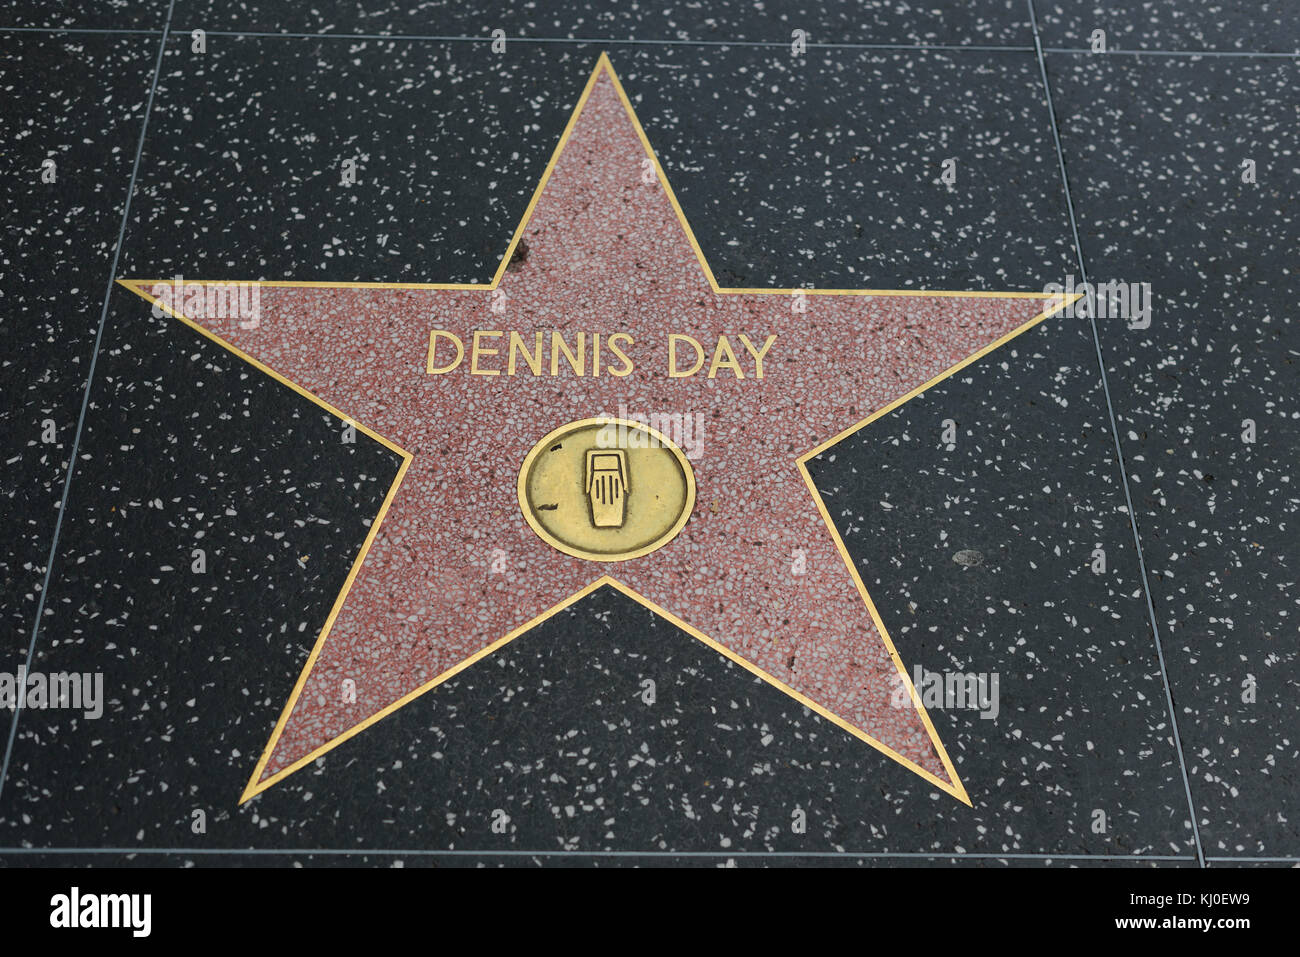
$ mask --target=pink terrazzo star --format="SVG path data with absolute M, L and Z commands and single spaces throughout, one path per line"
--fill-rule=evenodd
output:
M 719 291 L 607 60 L 602 56 L 520 231 L 528 254 L 483 287 L 263 285 L 260 324 L 247 330 L 236 320 L 183 317 L 403 450 L 409 458 L 377 530 L 323 632 L 242 798 L 250 798 L 599 583 L 615 584 L 962 801 L 966 792 L 923 710 L 895 693 L 912 689 L 799 460 L 868 417 L 1046 315 L 1060 303 L 1031 295 L 809 293 L 805 312 L 792 310 L 792 292 Z M 515 484 L 523 457 L 544 434 L 568 421 L 620 412 L 704 414 L 703 452 L 693 462 L 698 491 L 694 512 L 678 537 L 650 555 L 620 563 L 598 563 L 567 556 L 545 543 L 524 523 Z M 469 358 L 446 375 L 425 372 L 430 330 L 454 331 L 469 347 L 475 330 L 561 331 L 571 343 L 578 332 L 631 335 L 632 374 L 579 377 L 563 363 L 557 375 L 472 375 Z M 736 345 L 742 332 L 756 345 L 776 334 L 759 379 L 751 356 L 737 349 L 744 380 L 729 372 L 668 378 L 668 333 L 689 334 L 710 348 L 724 334 Z M 499 356 L 479 360 L 481 368 L 505 369 L 505 338 Z M 123 281 L 148 299 L 152 281 Z

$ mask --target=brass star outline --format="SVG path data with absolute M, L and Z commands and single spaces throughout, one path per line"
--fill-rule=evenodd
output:
M 1080 297 L 1045 293 L 853 289 L 736 288 L 720 287 L 607 54 L 601 53 L 490 283 L 339 282 L 276 280 L 246 282 L 265 287 L 408 289 L 493 291 L 500 284 L 539 200 L 602 71 L 608 74 L 713 292 L 720 295 L 771 295 L 982 298 L 1043 300 L 1048 307 L 1038 315 L 929 380 L 796 458 L 797 468 L 918 713 L 950 781 L 943 780 L 789 686 L 607 573 L 558 603 L 264 780 L 259 780 L 289 718 L 412 461 L 414 455 L 282 375 L 150 294 L 150 288 L 170 280 L 118 279 L 119 284 L 397 454 L 402 462 L 253 772 L 238 801 L 245 802 L 603 586 L 611 586 L 806 707 L 917 774 L 931 784 L 970 807 L 971 800 L 896 649 L 892 639 L 806 467 L 808 461 L 1060 311 Z M 186 280 L 202 286 L 234 280 Z

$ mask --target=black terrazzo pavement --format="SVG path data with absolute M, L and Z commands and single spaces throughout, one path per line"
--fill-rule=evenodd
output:
M 1300 330 L 1295 307 L 1300 244 L 1300 141 L 1292 120 L 1300 109 L 1300 69 L 1294 61 L 1067 57 L 1052 61 L 1052 74 L 1090 276 L 1148 280 L 1156 300 L 1150 329 L 1131 330 L 1122 322 L 1102 323 L 1102 339 L 1130 462 L 1130 483 L 1151 571 L 1152 594 L 1165 642 L 1207 855 L 1285 855 L 1300 851 L 1300 803 L 1296 766 L 1300 751 L 1300 549 L 1300 495 L 1295 476 L 1300 456 Z M 1256 183 L 1242 183 L 1244 158 L 1256 162 Z M 1256 441 L 1243 441 L 1245 419 L 1256 422 Z M 1255 702 L 1242 700 L 1254 680 Z
M 1092 791 L 982 782 L 993 796 L 972 812 L 893 763 L 864 753 L 861 743 L 619 593 L 605 589 L 539 626 L 467 672 L 413 702 L 242 807 L 232 806 L 244 781 L 232 772 L 256 759 L 269 727 L 235 706 L 220 720 L 216 701 L 257 702 L 277 684 L 286 696 L 296 676 L 289 660 L 267 668 L 267 655 L 218 657 L 197 636 L 133 646 L 134 669 L 160 676 L 165 685 L 141 688 L 101 721 L 72 726 L 36 718 L 24 729 L 4 799 L 5 842 L 120 847 L 403 848 L 587 851 L 695 851 L 1187 854 L 1158 799 L 1160 776 L 1136 778 L 1122 799 L 1097 786 L 1097 770 L 1111 770 L 1103 781 L 1123 779 L 1124 756 L 1107 754 L 1093 771 Z M 1116 810 L 1112 835 L 1097 838 L 1086 827 L 1089 801 Z M 114 723 L 135 726 L 131 748 L 87 747 Z M 85 650 L 61 642 L 40 660 L 49 671 L 84 659 Z M 233 634 L 267 628 L 254 609 L 224 615 Z M 210 621 L 209 609 L 173 610 L 169 620 L 177 630 Z M 168 756 L 178 749 L 191 757 L 183 775 L 170 770 Z M 207 815 L 206 834 L 191 833 L 195 809 Z M 188 697 L 196 703 L 159 712 L 158 703 Z M 654 681 L 655 703 L 645 703 L 645 680 Z M 798 812 L 806 814 L 806 833 L 793 830 Z M 506 833 L 494 833 L 492 823 L 504 813 Z M 43 799 L 46 791 L 65 795 L 58 803 Z
M 466 44 L 217 37 L 199 57 L 185 37 L 172 37 L 164 64 L 123 270 L 131 276 L 229 278 L 483 282 L 493 274 L 601 49 L 594 44 L 522 46 L 499 58 Z M 656 47 L 615 50 L 612 59 L 722 285 L 845 288 L 885 284 L 952 289 L 1037 289 L 1066 273 L 1072 257 L 1068 234 L 1034 225 L 1066 216 L 1037 63 L 1032 54 L 819 51 L 798 62 L 753 47 L 704 51 Z M 960 189 L 941 183 L 942 163 L 955 156 Z M 358 183 L 341 188 L 341 163 L 358 158 Z M 267 95 L 247 95 L 254 80 L 269 85 Z
M 156 43 L 137 37 L 22 33 L 6 35 L 0 54 L 0 92 L 4 99 L 5 122 L 0 128 L 0 173 L 8 186 L 3 192 L 4 243 L 0 250 L 0 433 L 5 438 L 0 476 L 0 580 L 5 584 L 0 599 L 4 632 L 0 668 L 11 673 L 25 660 L 108 282 L 156 52 Z M 53 182 L 43 181 L 45 160 L 53 159 Z
M 1111 51 L 1159 50 L 1176 51 L 1210 51 L 1251 54 L 1300 52 L 1300 29 L 1293 6 L 1284 0 L 1264 0 L 1252 3 L 1213 2 L 1181 3 L 1176 0 L 1108 0 L 1104 4 L 1093 0 L 1033 0 L 1043 41 L 1048 46 L 1091 50 L 1094 31 L 1104 31 L 1106 48 Z
M 89 30 L 161 31 L 169 5 L 168 0 L 8 0 L 0 14 L 0 28 L 8 27 Z
M 458 867 L 494 868 L 721 868 L 792 867 L 841 868 L 974 868 L 1137 869 L 1198 867 L 1194 859 L 985 858 L 972 856 L 824 855 L 719 854 L 665 855 L 637 854 L 540 853 L 484 855 L 480 852 L 470 855 L 407 848 L 392 853 L 253 853 L 222 849 L 204 853 L 193 851 L 135 852 L 119 849 L 93 854 L 55 854 L 8 850 L 6 858 L 0 858 L 0 867 L 66 868 L 70 867 L 157 868 L 305 868 L 309 867 L 415 869 Z
M 638 50 L 610 54 L 721 286 L 742 287 L 905 288 L 1039 291 L 1067 271 L 1073 254 L 1068 236 L 1054 227 L 1066 214 L 1037 61 L 1032 53 L 818 51 L 799 61 L 747 48 Z M 951 188 L 940 179 L 948 159 L 956 159 L 956 182 Z
M 213 37 L 203 55 L 195 55 L 187 35 L 169 39 L 136 201 L 122 275 L 208 279 L 306 279 L 331 281 L 486 282 L 492 277 L 600 51 L 570 52 L 532 45 L 495 59 L 467 44 Z M 357 160 L 357 182 L 341 186 L 344 160 Z
M 932 717 L 972 795 L 975 811 L 958 812 L 950 840 L 978 853 L 1021 848 L 1078 853 L 1194 854 L 1187 804 L 1122 492 L 1113 464 L 1113 452 L 1091 337 L 1083 319 L 1057 318 L 1038 327 L 819 456 L 808 465 L 908 669 L 998 677 L 999 705 L 996 717 L 982 717 L 979 708 L 934 708 Z M 945 419 L 955 423 L 956 442 L 943 442 Z M 1098 547 L 1104 551 L 1105 572 L 1092 571 Z
M 970 810 L 612 590 L 599 591 L 241 807 L 235 803 L 397 466 L 390 453 L 363 437 L 347 446 L 322 410 L 120 289 L 114 291 L 34 667 L 104 671 L 110 703 L 96 722 L 61 711 L 23 712 L 0 792 L 0 847 L 164 848 L 172 865 L 325 864 L 312 850 L 460 850 L 459 864 L 533 866 L 535 857 L 474 856 L 477 851 L 580 851 L 604 856 L 547 858 L 545 864 L 783 864 L 924 866 L 933 863 L 1063 865 L 1195 865 L 1184 764 L 1206 856 L 1300 855 L 1294 820 L 1295 611 L 1289 463 L 1295 462 L 1293 337 L 1287 331 L 1294 276 L 1294 62 L 1047 54 L 1086 263 L 1096 277 L 1153 281 L 1158 315 L 1147 332 L 1101 329 L 1184 749 L 1176 751 L 1089 325 L 1063 317 L 1049 321 L 826 454 L 811 467 L 907 665 L 999 674 L 998 720 L 953 707 L 931 711 L 976 805 Z M 511 43 L 499 58 L 479 43 L 211 36 L 201 58 L 189 48 L 195 18 L 220 30 L 414 31 L 407 14 L 249 4 L 212 9 L 179 0 L 163 63 L 118 275 L 480 281 L 491 274 L 600 45 Z M 794 69 L 785 48 L 686 48 L 660 43 L 609 49 L 721 282 L 1034 290 L 1075 270 L 1075 250 L 1038 63 L 1032 52 L 814 50 Z M 1032 44 L 1027 11 L 995 3 L 972 12 L 869 12 L 869 41 Z M 501 23 L 583 37 L 590 24 L 654 41 L 700 28 L 693 10 L 652 20 L 579 7 L 537 17 L 526 7 Z M 81 401 L 63 353 L 39 351 L 31 361 L 62 403 Z M 789 22 L 770 4 L 770 21 L 717 8 L 717 31 L 747 39 Z M 415 12 L 422 35 L 493 20 L 440 7 Z M 35 607 L 6 583 L 5 608 L 24 653 Z M 1255 192 L 1232 185 L 1237 151 L 1261 156 Z M 128 76 L 142 103 L 159 38 L 135 38 L 144 74 Z M 364 151 L 359 186 L 337 187 L 336 162 Z M 138 124 L 116 124 L 127 158 L 116 194 L 124 197 Z M 1261 436 L 1245 451 L 1230 423 L 1254 411 Z M 1239 702 L 1239 676 L 1248 666 L 1261 682 L 1257 704 Z M 958 157 L 955 188 L 939 184 L 935 158 Z M 4 866 L 54 863 L 45 854 L 0 854 Z M 22 317 L 24 340 L 41 342 L 40 314 Z M 391 866 L 395 853 L 347 857 L 346 863 Z M 960 426 L 952 449 L 938 441 L 942 418 Z M 207 573 L 190 572 L 193 548 L 206 548 Z M 721 856 L 627 858 L 623 851 Z M 1089 569 L 1097 546 L 1106 549 L 1107 572 Z M 934 857 L 826 858 L 840 852 Z M 102 256 L 93 318 L 109 277 Z M 504 835 L 490 830 L 495 810 L 510 817 Z M 1182 461 L 1155 474 L 1155 452 Z M 197 853 L 244 848 L 283 856 Z M 449 862 L 407 855 L 402 866 Z M 103 861 L 69 853 L 58 864 Z
M 751 3 L 723 0 L 706 4 L 673 0 L 643 5 L 607 1 L 576 3 L 533 0 L 488 10 L 478 5 L 436 0 L 365 3 L 345 2 L 286 4 L 268 0 L 243 0 L 234 4 L 217 0 L 176 0 L 176 28 L 282 33 L 397 34 L 491 38 L 495 30 L 503 30 L 506 38 L 552 38 L 714 43 L 740 41 L 790 46 L 794 29 L 804 30 L 808 43 L 939 43 L 957 45 L 1033 44 L 1023 5 L 1017 0 L 990 0 L 943 9 L 936 4 L 908 6 L 877 0 L 831 0 L 825 4 Z

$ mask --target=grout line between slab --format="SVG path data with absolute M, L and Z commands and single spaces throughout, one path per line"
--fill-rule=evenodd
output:
M 1099 372 L 1119 470 L 1137 556 L 1141 581 L 1163 684 L 1169 718 L 1185 792 L 1198 861 L 1203 868 L 1205 861 L 1193 799 L 1179 732 L 1174 704 L 1145 562 L 1136 512 L 1133 505 L 1117 420 L 1109 388 L 1105 362 L 1096 318 L 1090 314 L 1089 318 L 1097 356 Z M 1038 32 L 1034 0 L 1026 0 L 1038 52 L 1038 59 L 1049 116 L 1081 279 L 1086 285 L 1088 278 L 1077 223 L 1050 85 Z
M 142 119 L 142 124 L 124 205 L 119 233 L 111 264 L 78 420 L 69 454 L 69 459 L 45 573 L 38 600 L 26 661 L 26 672 L 31 671 L 65 515 L 76 465 L 110 301 L 116 281 L 118 267 L 152 108 L 157 88 L 175 0 L 170 0 L 160 39 L 158 52 Z M 3 791 L 15 743 L 18 724 L 26 701 L 26 695 L 18 695 L 0 769 L 0 797 Z

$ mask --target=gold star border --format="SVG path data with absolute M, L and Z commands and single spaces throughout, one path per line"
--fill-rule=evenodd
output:
M 491 291 L 497 288 L 576 123 L 602 71 L 607 72 L 648 156 L 713 292 L 722 295 L 770 295 L 987 298 L 1044 300 L 1048 307 L 1032 319 L 933 378 L 795 459 L 797 467 L 907 690 L 950 780 L 942 779 L 789 686 L 610 575 L 604 575 L 509 633 L 264 780 L 260 779 L 413 458 L 412 454 L 152 296 L 149 290 L 170 280 L 118 279 L 118 283 L 399 455 L 401 464 L 298 679 L 238 803 L 242 804 L 603 586 L 611 586 L 808 708 L 970 807 L 972 802 L 903 664 L 890 635 L 807 469 L 806 462 L 1065 308 L 1080 297 L 1044 293 L 853 289 L 721 288 L 670 185 L 665 172 L 606 53 L 602 51 L 494 275 L 489 283 L 429 283 L 260 280 L 246 283 L 266 287 L 473 290 Z M 217 280 L 193 280 L 198 285 L 215 284 Z

